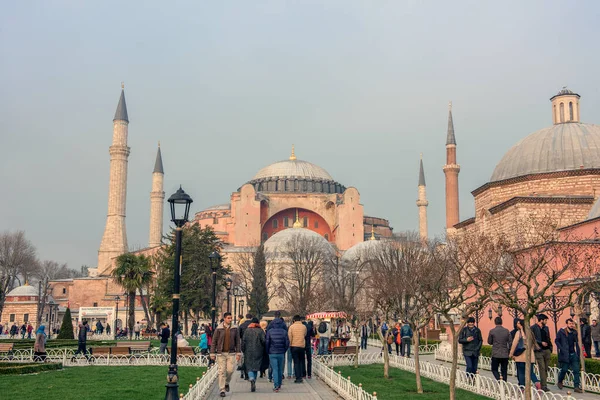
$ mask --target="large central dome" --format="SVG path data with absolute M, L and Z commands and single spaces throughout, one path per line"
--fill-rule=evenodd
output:
M 497 165 L 491 177 L 492 182 L 531 174 L 573 170 L 583 168 L 600 168 L 600 126 L 596 125 L 573 122 L 569 123 L 560 123 L 533 133 L 517 143 L 508 151 Z
M 277 162 L 269 165 L 259 170 L 252 180 L 274 177 L 287 177 L 301 179 L 314 179 L 333 180 L 330 174 L 324 169 L 316 165 L 309 162 L 295 159 L 290 159 Z

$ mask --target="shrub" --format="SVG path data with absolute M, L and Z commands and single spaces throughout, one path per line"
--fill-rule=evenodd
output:
M 61 326 L 59 335 L 58 335 L 57 339 L 73 339 L 75 338 L 73 330 L 71 315 L 70 308 L 67 307 Z
M 44 371 L 55 370 L 62 369 L 62 363 L 25 363 L 27 364 L 19 363 L 0 363 L 0 375 L 18 375 L 36 373 Z

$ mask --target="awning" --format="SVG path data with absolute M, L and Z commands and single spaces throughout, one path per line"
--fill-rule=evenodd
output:
M 326 312 L 320 312 L 309 314 L 305 317 L 308 319 L 317 319 L 346 318 L 347 316 L 348 315 L 344 312 L 330 311 Z

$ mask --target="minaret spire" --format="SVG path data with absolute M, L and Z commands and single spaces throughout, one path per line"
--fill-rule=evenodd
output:
M 419 177 L 418 184 L 418 199 L 416 203 L 418 207 L 419 213 L 419 232 L 421 240 L 426 240 L 428 236 L 427 217 L 427 211 L 428 203 L 426 195 L 426 187 L 422 153 L 421 152 L 420 159 Z
M 447 159 L 443 169 L 445 175 L 446 187 L 446 227 L 447 233 L 454 233 L 454 227 L 459 221 L 459 203 L 458 180 L 458 175 L 460 171 L 460 166 L 457 162 L 456 149 L 456 144 L 453 120 L 452 115 L 452 104 L 450 101 L 449 106 L 448 125 L 446 147 L 446 153 Z
M 149 240 L 148 245 L 150 247 L 155 247 L 161 245 L 163 230 L 163 215 L 165 194 L 163 190 L 164 176 L 164 172 L 161 153 L 160 143 L 159 141 L 157 152 L 152 178 L 152 190 L 150 194 L 151 207 L 150 216 Z
M 109 273 L 112 269 L 113 258 L 128 251 L 125 220 L 126 216 L 126 204 L 128 157 L 130 153 L 130 149 L 127 144 L 129 122 L 124 93 L 124 86 L 122 82 L 122 90 L 113 121 L 113 137 L 112 144 L 109 149 L 110 159 L 110 170 L 107 219 L 104 233 L 98 253 L 97 273 L 101 275 Z

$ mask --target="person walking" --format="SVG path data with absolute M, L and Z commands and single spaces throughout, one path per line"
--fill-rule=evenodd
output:
M 552 346 L 549 329 L 547 326 L 548 318 L 545 314 L 537 314 L 537 323 L 530 327 L 535 341 L 534 348 L 535 360 L 538 366 L 542 390 L 548 392 L 549 390 L 547 384 L 547 374 L 549 367 L 552 351 Z
M 232 323 L 232 314 L 226 311 L 223 322 L 219 324 L 214 332 L 210 352 L 210 357 L 213 361 L 217 359 L 220 397 L 225 397 L 230 388 L 230 383 L 234 368 L 234 362 L 239 362 L 241 358 L 241 351 L 240 336 L 238 327 Z
M 33 325 L 32 327 L 31 323 L 28 323 L 27 326 L 27 339 L 32 339 Z
M 595 353 L 594 357 L 600 357 L 600 324 L 599 326 L 596 319 L 594 319 L 590 328 L 592 340 L 594 347 Z
M 198 323 L 194 320 L 192 321 L 191 330 L 191 336 L 196 339 L 198 338 Z
M 317 330 L 319 335 L 319 344 L 318 355 L 324 355 L 328 354 L 328 350 L 329 342 L 331 335 L 331 325 L 324 320 L 320 320 Z
M 270 364 L 266 346 L 263 346 L 264 349 L 263 354 L 260 370 L 260 378 L 265 378 L 265 374 L 268 370 L 268 378 L 270 383 L 272 380 L 272 372 L 270 368 Z M 266 330 L 268 326 L 268 322 L 265 320 L 261 320 L 259 323 L 260 327 L 263 331 L 265 334 L 265 340 L 266 338 Z
M 502 326 L 502 317 L 496 317 L 494 321 L 495 325 L 495 328 L 491 329 L 488 336 L 488 344 L 492 345 L 491 360 L 491 367 L 494 377 L 498 380 L 502 380 L 507 381 L 508 371 L 509 352 L 511 345 L 511 336 L 509 330 Z M 497 371 L 500 367 L 500 373 Z
M 83 353 L 87 360 L 90 360 L 86 346 L 87 340 L 88 324 L 87 320 L 83 320 L 81 324 L 79 324 L 78 343 L 78 348 L 70 360 L 73 362 L 78 354 Z
M 559 389 L 563 389 L 563 381 L 569 369 L 573 372 L 574 391 L 578 393 L 582 393 L 580 378 L 580 349 L 578 343 L 578 338 L 573 319 L 570 318 L 566 320 L 566 327 L 562 328 L 558 331 L 555 343 L 557 347 L 560 372 L 559 372 L 557 385 Z
M 362 348 L 360 349 L 366 350 L 367 348 L 368 343 L 368 339 L 371 333 L 371 329 L 370 328 L 364 320 L 360 328 L 361 343 L 360 347 Z
M 99 335 L 103 334 L 104 328 L 102 324 L 101 321 L 97 321 L 96 326 L 96 330 Z
M 585 352 L 585 358 L 592 358 L 591 353 L 591 347 L 592 343 L 591 330 L 590 326 L 589 326 L 587 318 L 583 317 L 580 318 L 581 324 L 581 328 L 582 344 L 584 348 Z
M 264 332 L 260 326 L 257 318 L 252 318 L 247 328 L 244 333 L 241 346 L 251 386 L 251 392 L 256 392 L 256 381 L 258 373 L 261 367 L 265 343 L 265 336 Z
M 276 318 L 270 324 L 266 334 L 266 348 L 269 356 L 270 366 L 272 370 L 272 374 L 274 385 L 273 391 L 277 392 L 281 389 L 284 364 L 284 356 L 288 349 L 289 349 L 290 343 L 285 324 L 281 318 Z
M 141 326 L 139 321 L 138 320 L 134 326 L 135 339 L 138 340 L 140 339 Z
M 107 323 L 106 326 L 106 334 L 109 335 L 111 334 L 111 328 L 109 323 Z
M 36 339 L 34 345 L 34 361 L 45 362 L 46 358 L 46 351 L 45 347 L 46 343 L 46 339 L 45 326 L 41 324 L 36 331 Z
M 400 354 L 400 350 L 402 346 L 401 326 L 399 322 L 397 322 L 394 328 L 392 328 L 391 334 L 393 338 L 393 343 L 395 344 L 396 354 L 398 357 Z
M 27 327 L 25 323 L 23 323 L 20 328 L 21 338 L 23 340 L 25 339 L 25 335 L 27 331 Z
M 533 349 L 528 349 L 525 338 L 524 327 L 524 320 L 518 319 L 515 326 L 517 330 L 514 338 L 513 339 L 509 357 L 514 359 L 516 365 L 518 382 L 519 386 L 525 386 L 526 360 L 526 351 L 530 351 L 531 360 L 534 360 L 535 355 Z M 541 384 L 534 373 L 533 362 L 530 369 L 531 381 L 535 386 L 539 391 L 541 388 Z
M 312 339 L 315 335 L 314 329 L 314 325 L 312 321 L 305 321 L 303 316 L 303 324 L 306 328 L 305 345 L 305 350 L 306 366 L 304 370 L 305 372 L 303 378 L 311 379 L 312 371 L 312 347 L 311 345 Z
M 200 329 L 200 339 L 199 346 L 201 351 L 200 351 L 202 355 L 208 355 L 208 341 L 206 333 L 204 329 Z
M 411 343 L 413 338 L 413 332 L 408 322 L 409 321 L 405 321 L 400 330 L 401 342 L 401 347 L 400 352 L 401 356 L 405 357 L 410 358 Z
M 161 354 L 165 354 L 167 346 L 168 346 L 168 341 L 170 337 L 170 330 L 167 324 L 163 322 L 160 326 L 159 339 L 160 337 L 160 346 L 159 353 Z
M 481 348 L 483 342 L 481 332 L 478 327 L 475 326 L 475 320 L 472 316 L 467 319 L 467 326 L 462 329 L 459 335 L 458 341 L 463 347 L 463 353 L 466 363 L 466 372 L 474 374 L 477 372 L 478 362 Z
M 245 331 L 248 327 L 250 324 L 253 317 L 253 315 L 249 313 L 247 313 L 245 318 L 241 323 L 239 327 L 239 330 L 240 340 L 243 340 L 243 336 Z M 242 379 L 249 380 L 249 377 L 247 373 L 247 369 L 245 364 L 245 360 L 243 360 L 242 359 L 241 374 Z
M 14 322 L 10 329 L 10 338 L 13 339 L 18 333 L 18 328 L 16 324 Z
M 302 377 L 305 375 L 305 358 L 304 360 L 305 352 L 305 339 L 307 332 L 307 328 L 302 324 L 300 315 L 295 315 L 293 318 L 293 324 L 289 327 L 288 331 L 291 353 L 293 359 L 295 376 L 295 383 L 302 383 L 303 381 Z

